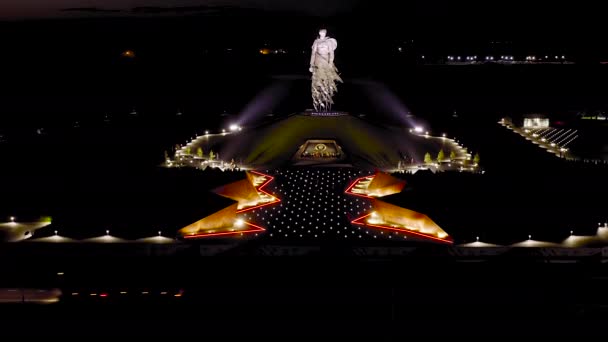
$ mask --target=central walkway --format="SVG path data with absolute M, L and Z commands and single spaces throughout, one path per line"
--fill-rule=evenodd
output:
M 280 203 L 253 210 L 243 214 L 245 220 L 252 222 L 266 228 L 265 238 L 279 241 L 310 240 L 364 240 L 385 239 L 404 240 L 405 236 L 396 232 L 383 231 L 376 229 L 350 225 L 350 221 L 371 212 L 372 207 L 369 199 L 348 195 L 344 193 L 349 184 L 357 178 L 371 174 L 370 172 L 351 168 L 298 167 L 264 172 L 275 177 L 274 181 L 267 186 L 265 190 L 281 199 Z

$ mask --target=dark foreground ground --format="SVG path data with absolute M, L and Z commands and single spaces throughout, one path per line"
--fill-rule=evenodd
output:
M 299 258 L 295 257 L 205 258 L 90 258 L 78 259 L 16 260 L 3 270 L 0 287 L 60 288 L 65 294 L 59 303 L 41 306 L 22 304 L 0 305 L 2 334 L 6 336 L 67 336 L 174 337 L 179 336 L 250 337 L 363 337 L 378 340 L 397 340 L 413 336 L 477 337 L 500 336 L 602 336 L 607 334 L 601 324 L 608 316 L 607 303 L 602 294 L 607 275 L 601 264 L 548 264 L 524 258 L 513 258 L 491 263 L 465 263 L 447 259 L 419 258 Z

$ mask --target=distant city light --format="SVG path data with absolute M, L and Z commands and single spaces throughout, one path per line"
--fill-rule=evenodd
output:
M 135 56 L 135 52 L 132 50 L 126 50 L 122 52 L 121 56 L 123 57 L 130 58 L 134 58 Z

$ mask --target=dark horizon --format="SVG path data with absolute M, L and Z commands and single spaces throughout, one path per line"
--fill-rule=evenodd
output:
M 582 2 L 569 2 L 567 6 L 557 5 L 553 2 L 545 0 L 531 2 L 522 0 L 509 1 L 508 6 L 496 6 L 480 0 L 458 3 L 445 0 L 437 0 L 432 2 L 417 0 L 396 3 L 386 0 L 382 1 L 358 0 L 318 0 L 302 2 L 295 0 L 250 0 L 246 1 L 224 0 L 174 0 L 169 3 L 150 0 L 133 0 L 127 3 L 120 0 L 102 0 L 94 1 L 72 0 L 61 0 L 50 3 L 43 0 L 7 0 L 0 3 L 0 21 L 28 21 L 34 19 L 107 18 L 120 17 L 127 18 L 140 17 L 216 15 L 235 13 L 245 16 L 249 14 L 272 13 L 283 16 L 316 18 L 329 21 L 343 17 L 357 17 L 366 18 L 365 26 L 371 29 L 377 24 L 399 30 L 403 29 L 419 34 L 423 32 L 431 32 L 441 35 L 469 35 L 478 36 L 491 35 L 500 36 L 531 35 L 565 37 L 572 35 L 581 36 L 601 36 L 608 31 L 602 24 L 605 17 L 598 3 Z

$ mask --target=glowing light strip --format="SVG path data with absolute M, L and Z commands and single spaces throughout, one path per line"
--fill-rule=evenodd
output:
M 366 198 L 374 198 L 371 196 L 360 194 L 355 193 L 351 191 L 354 186 L 355 186 L 364 179 L 369 178 L 371 178 L 372 181 L 375 176 L 371 175 L 373 176 L 366 176 L 357 178 L 345 191 L 347 194 L 361 197 Z
M 444 243 L 453 244 L 453 241 L 446 239 L 439 238 L 428 234 L 418 232 L 404 228 L 396 228 L 394 227 L 370 224 L 366 222 L 358 222 L 372 215 L 370 213 L 351 221 L 351 224 L 367 226 L 375 227 L 383 229 L 401 232 L 405 234 L 411 234 L 428 239 L 435 240 Z
M 281 202 L 281 200 L 275 196 L 265 191 L 263 188 L 264 187 L 272 181 L 274 180 L 274 176 L 267 175 L 253 170 L 249 172 L 268 178 L 267 179 L 262 185 L 261 185 L 256 188 L 256 190 L 261 192 L 273 198 L 274 198 L 274 200 L 270 202 L 265 203 L 251 207 L 246 208 L 238 210 L 237 211 L 236 213 L 240 213 L 253 210 L 256 209 Z
M 248 222 L 243 223 L 255 228 L 245 230 L 235 231 L 222 232 L 212 233 L 199 233 L 188 235 L 182 236 L 186 239 L 191 239 L 211 237 L 224 236 L 228 235 L 245 234 L 267 231 L 264 228 Z

